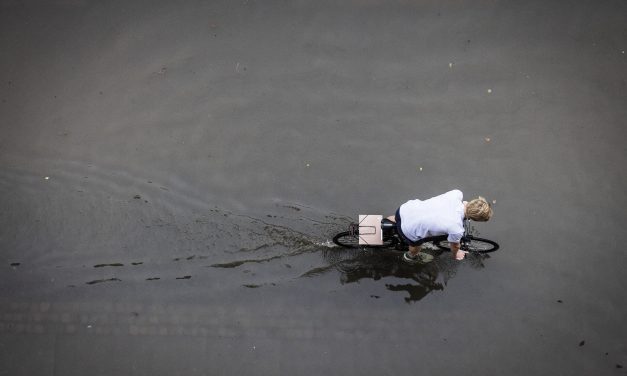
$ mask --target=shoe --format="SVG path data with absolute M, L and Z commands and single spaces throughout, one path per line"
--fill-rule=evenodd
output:
M 431 255 L 426 253 L 421 252 L 416 255 L 417 256 L 412 256 L 409 252 L 405 252 L 403 255 L 403 260 L 406 262 L 414 264 L 420 263 L 421 264 L 425 264 L 431 262 L 435 258 Z

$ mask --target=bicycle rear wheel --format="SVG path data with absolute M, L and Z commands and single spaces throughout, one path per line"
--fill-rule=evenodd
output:
M 359 248 L 359 237 L 356 231 L 352 233 L 348 231 L 338 233 L 333 239 L 333 242 L 338 245 L 343 247 L 350 248 Z
M 349 231 L 341 232 L 336 235 L 333 239 L 334 243 L 342 247 L 349 248 L 358 248 L 362 247 L 367 248 L 389 248 L 393 247 L 397 244 L 398 240 L 394 237 L 385 238 L 382 245 L 359 245 L 359 237 L 358 230 L 354 230 L 353 232 Z
M 487 239 L 471 237 L 465 245 L 465 249 L 464 250 L 473 253 L 488 253 L 493 252 L 499 249 L 499 245 L 495 242 Z M 450 251 L 450 246 L 448 241 L 444 240 L 434 242 L 437 247 L 441 249 Z

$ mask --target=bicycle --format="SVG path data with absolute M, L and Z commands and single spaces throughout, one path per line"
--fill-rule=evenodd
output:
M 396 223 L 386 218 L 382 218 L 380 230 L 381 232 L 382 244 L 370 245 L 372 244 L 360 244 L 359 230 L 361 226 L 356 223 L 350 223 L 348 231 L 340 232 L 334 236 L 333 241 L 336 245 L 347 248 L 383 248 L 403 250 L 403 246 L 407 246 L 399 235 L 397 230 Z M 472 229 L 470 225 L 470 219 L 464 219 L 464 233 L 460 241 L 460 249 L 466 252 L 480 254 L 493 252 L 499 249 L 499 245 L 492 240 L 476 237 L 472 234 Z M 418 243 L 422 244 L 431 242 L 441 250 L 448 251 L 452 250 L 447 239 L 448 235 L 438 235 L 421 239 Z

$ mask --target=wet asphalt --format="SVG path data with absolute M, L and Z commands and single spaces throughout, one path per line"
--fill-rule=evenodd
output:
M 201 2 L 56 0 L 47 2 L 0 0 L 0 375 L 212 375 L 216 374 L 459 375 L 622 375 L 627 364 L 624 231 L 626 216 L 627 4 L 623 1 L 578 2 L 504 1 L 221 1 Z M 390 214 L 407 199 L 428 198 L 457 187 L 469 198 L 482 195 L 494 204 L 494 220 L 476 225 L 477 233 L 502 245 L 498 252 L 457 262 L 443 254 L 427 266 L 406 266 L 396 251 L 338 249 L 329 241 L 360 214 Z

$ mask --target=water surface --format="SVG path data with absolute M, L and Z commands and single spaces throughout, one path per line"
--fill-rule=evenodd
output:
M 626 90 L 624 3 L 479 2 L 474 4 L 435 2 L 217 1 L 205 3 L 54 1 L 48 3 L 0 1 L 0 259 L 0 363 L 7 374 L 388 374 L 617 374 L 627 362 L 622 231 L 626 224 L 624 123 Z M 494 203 L 494 220 L 477 226 L 482 236 L 498 241 L 502 249 L 486 258 L 473 257 L 458 263 L 442 254 L 430 266 L 405 266 L 398 253 L 335 248 L 329 240 L 360 214 L 390 214 L 407 199 L 428 198 L 456 187 L 468 198 L 481 194 Z

